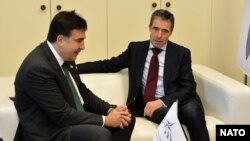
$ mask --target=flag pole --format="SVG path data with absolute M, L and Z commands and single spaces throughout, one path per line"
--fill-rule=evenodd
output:
M 247 80 L 248 77 L 245 73 L 244 78 L 244 84 L 247 85 L 247 82 L 248 78 Z

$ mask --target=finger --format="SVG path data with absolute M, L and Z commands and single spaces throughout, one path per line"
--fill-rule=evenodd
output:
M 144 114 L 144 116 L 149 116 L 149 112 L 147 111 L 145 111 Z
M 131 117 L 133 116 L 129 113 L 128 117 L 132 118 Z
M 155 110 L 155 108 L 152 108 L 150 112 L 150 116 L 153 116 L 153 114 Z
M 125 120 L 126 122 L 130 123 L 131 119 L 130 117 L 126 116 L 122 116 L 121 120 Z
M 127 110 L 119 110 L 118 112 L 123 115 L 129 115 L 131 113 Z
M 150 117 L 152 117 L 152 112 L 153 114 L 152 110 L 151 110 L 148 115 Z
M 127 111 L 125 111 L 121 113 L 121 115 L 126 116 L 132 117 L 131 116 L 131 114 Z
M 149 113 L 149 109 L 147 105 L 146 105 L 144 109 L 144 116 L 147 116 Z
M 129 122 L 125 121 L 127 120 L 121 119 L 121 124 L 124 126 L 122 127 L 127 126 L 129 125 Z
M 122 123 L 120 125 L 121 130 L 122 129 L 124 129 L 124 127 Z
M 146 116 L 146 108 L 145 106 L 143 115 Z
M 120 105 L 115 108 L 118 110 L 119 110 L 124 106 Z
M 121 111 L 128 111 L 127 106 L 121 106 L 121 108 L 120 106 L 118 110 Z
M 149 107 L 145 107 L 144 114 L 144 116 L 152 117 L 153 109 L 154 108 L 152 108 L 148 106 Z
M 125 106 L 122 106 L 122 110 L 128 110 L 127 106 L 123 105 Z

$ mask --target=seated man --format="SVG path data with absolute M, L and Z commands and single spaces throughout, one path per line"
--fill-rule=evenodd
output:
M 129 141 L 131 136 L 135 122 L 134 118 L 129 112 L 127 107 L 122 105 L 118 106 L 109 104 L 96 96 L 82 83 L 74 61 L 76 60 L 77 56 L 84 48 L 85 33 L 87 29 L 87 24 L 85 20 L 79 16 L 73 11 L 61 11 L 52 20 L 46 41 L 37 46 L 34 50 L 30 52 L 21 65 L 16 75 L 15 83 L 15 105 L 20 121 L 15 140 L 36 141 Z
M 177 100 L 179 101 L 178 112 L 179 119 L 181 123 L 187 126 L 192 141 L 209 141 L 209 137 L 205 119 L 204 110 L 200 99 L 196 92 L 196 82 L 195 82 L 191 67 L 191 55 L 190 50 L 169 40 L 174 28 L 174 18 L 173 14 L 166 10 L 159 9 L 152 14 L 149 26 L 150 36 L 150 40 L 138 42 L 131 42 L 126 50 L 118 56 L 107 60 L 78 64 L 78 72 L 83 73 L 117 72 L 124 68 L 128 68 L 129 78 L 129 92 L 127 102 L 128 107 L 137 116 L 144 116 L 148 119 L 159 124 L 167 113 L 173 102 Z

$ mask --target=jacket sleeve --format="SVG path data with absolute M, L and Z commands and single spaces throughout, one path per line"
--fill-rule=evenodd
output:
M 128 53 L 128 49 L 127 49 L 119 55 L 115 57 L 113 57 L 107 60 L 102 60 L 90 62 L 88 62 L 77 64 L 77 68 L 79 73 L 81 74 L 86 73 L 112 73 L 117 72 L 123 69 L 128 67 L 128 60 L 129 58 Z
M 61 127 L 73 125 L 78 124 L 91 124 L 102 125 L 103 121 L 102 116 L 98 114 L 90 112 L 80 112 L 75 110 L 72 105 L 70 105 L 69 99 L 65 96 L 70 94 L 65 94 L 63 82 L 60 82 L 64 79 L 60 79 L 59 74 L 60 74 L 50 67 L 46 67 L 42 65 L 38 66 L 34 66 L 27 74 L 26 78 L 24 81 L 25 90 L 27 94 L 32 100 L 35 105 L 32 105 L 34 109 L 40 109 L 33 112 L 41 112 L 41 116 L 45 115 L 51 120 L 58 126 Z

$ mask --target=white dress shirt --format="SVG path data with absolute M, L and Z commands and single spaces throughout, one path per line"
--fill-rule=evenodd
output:
M 165 94 L 164 95 L 163 78 L 164 69 L 165 57 L 167 46 L 167 42 L 162 48 L 161 46 L 162 51 L 158 54 L 159 66 L 158 78 L 157 87 L 156 91 L 155 98 L 158 99 L 164 96 Z M 153 52 L 151 48 L 154 48 L 151 42 L 149 48 L 148 53 L 146 59 L 145 65 L 143 73 L 142 82 L 142 93 L 144 94 L 146 84 L 147 80 L 148 73 L 149 69 L 150 62 L 153 55 Z

